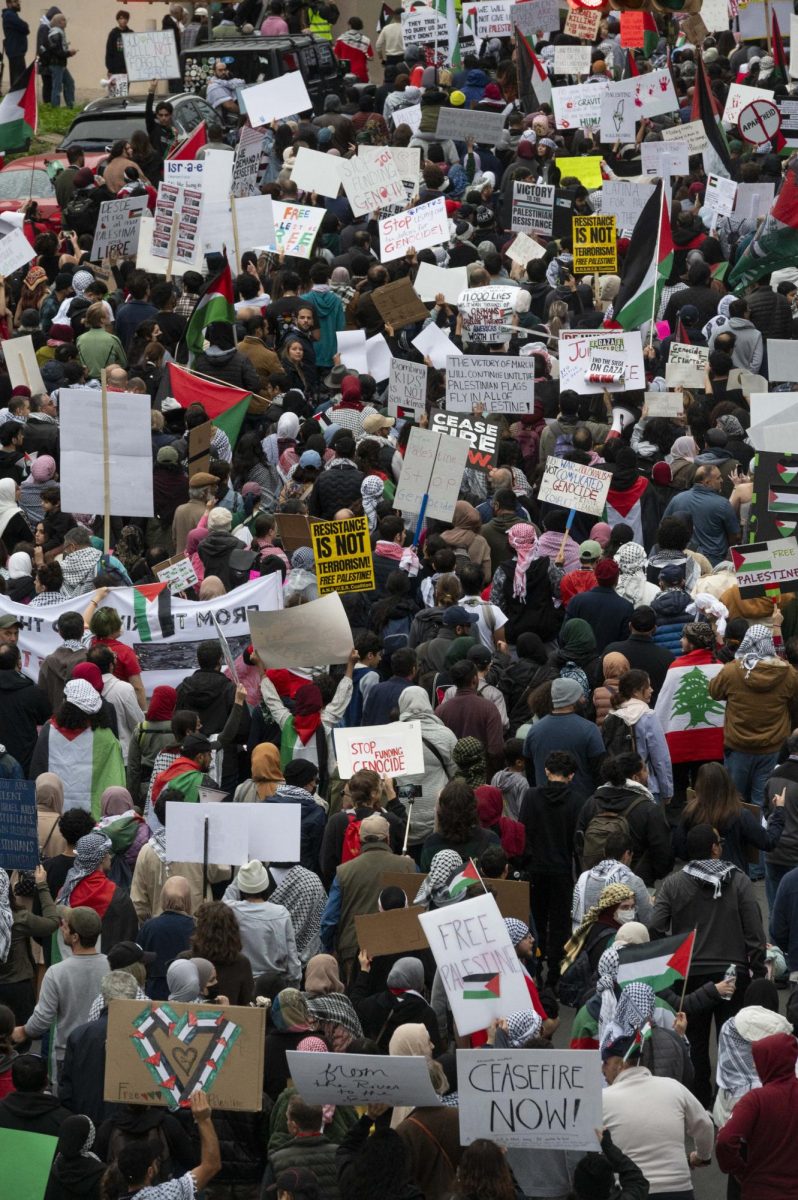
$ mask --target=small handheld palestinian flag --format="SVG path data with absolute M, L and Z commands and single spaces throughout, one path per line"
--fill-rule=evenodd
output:
M 638 1057 L 642 1054 L 643 1046 L 646 1040 L 650 1039 L 652 1035 L 652 1027 L 650 1021 L 646 1021 L 642 1027 L 638 1028 L 635 1032 L 634 1039 L 624 1056 L 623 1062 L 625 1062 L 634 1057 Z
M 646 983 L 656 992 L 672 986 L 679 981 L 686 979 L 690 966 L 696 934 L 695 929 L 686 935 L 682 934 L 651 942 L 619 949 L 619 965 L 616 979 L 618 986 L 622 988 L 634 982 Z
M 463 983 L 466 985 L 463 992 L 463 1000 L 492 1000 L 500 997 L 500 990 L 501 978 L 500 974 L 488 973 L 472 974 L 463 976 Z
M 477 868 L 472 859 L 471 858 L 462 870 L 455 874 L 448 884 L 447 889 L 449 897 L 458 897 L 465 893 L 472 884 L 477 882 L 483 885 L 483 889 L 487 891 Z

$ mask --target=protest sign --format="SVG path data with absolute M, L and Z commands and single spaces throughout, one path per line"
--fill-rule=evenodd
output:
M 724 176 L 709 174 L 707 178 L 705 197 L 705 203 L 707 207 L 714 210 L 718 214 L 730 214 L 734 208 L 736 192 L 736 182 Z
M 272 804 L 254 802 L 241 805 L 247 812 L 249 823 L 248 852 L 250 860 L 260 860 L 271 864 L 284 863 L 293 865 L 299 862 L 301 843 L 301 806 Z
M 549 455 L 546 461 L 546 466 L 539 490 L 538 499 L 540 503 L 548 503 L 599 517 L 603 515 L 611 480 L 609 472 Z
M 515 1013 L 532 1011 L 524 973 L 495 900 L 491 894 L 484 894 L 449 907 L 422 914 L 419 919 L 429 942 L 452 1013 L 457 1032 L 462 1037 L 487 1028 L 494 1019 Z
M 387 407 L 390 415 L 398 415 L 409 412 L 420 414 L 424 412 L 426 407 L 427 369 L 426 364 L 395 358 L 391 359 Z
M 684 343 L 671 342 L 665 374 L 667 387 L 682 385 L 690 387 L 703 385 L 709 352 L 707 348 Z
M 642 11 L 622 11 L 620 32 L 621 38 L 621 46 L 625 48 L 642 48 L 644 44 L 645 30 L 644 19 Z
M 147 208 L 147 195 L 142 195 L 103 202 L 100 206 L 91 253 L 92 260 L 98 261 L 113 254 L 121 258 L 135 255 L 138 245 L 141 215 Z
M 447 361 L 446 394 L 446 411 L 451 412 L 473 412 L 476 406 L 482 406 L 487 413 L 525 414 L 531 412 L 534 398 L 535 363 L 530 356 L 520 357 L 490 355 L 486 356 L 463 355 Z
M 179 79 L 181 75 L 174 33 L 170 30 L 127 33 L 125 37 L 121 39 L 128 83 L 168 79 Z
M 36 786 L 34 781 L 5 778 L 0 781 L 0 866 L 6 870 L 33 870 L 40 862 L 37 829 Z
M 701 153 L 706 146 L 708 141 L 706 131 L 701 121 L 692 121 L 685 124 L 675 126 L 669 129 L 662 129 L 662 137 L 665 142 L 686 142 L 689 155 Z
M 188 431 L 188 442 L 187 472 L 190 477 L 196 473 L 209 471 L 210 463 L 210 444 L 212 433 L 212 421 L 206 421 Z
M 642 142 L 641 148 L 642 175 L 652 175 L 662 178 L 687 175 L 689 170 L 689 148 L 685 142 Z
M 434 302 L 437 295 L 441 293 L 448 304 L 456 305 L 459 295 L 468 287 L 468 276 L 466 267 L 446 269 L 421 262 L 413 285 L 416 293 L 423 302 Z
M 741 109 L 738 128 L 741 136 L 745 141 L 757 147 L 766 148 L 778 135 L 781 125 L 781 115 L 778 105 L 772 100 L 759 99 Z
M 273 203 L 270 196 L 256 195 L 237 197 L 230 195 L 229 204 L 232 220 L 233 244 L 238 250 L 239 257 L 244 248 L 253 246 L 265 236 L 273 245 L 275 235 Z M 224 248 L 224 243 L 217 243 Z
M 352 649 L 352 634 L 349 621 L 339 596 L 331 593 L 305 604 L 285 610 L 253 612 L 248 614 L 253 644 L 260 660 L 267 668 L 315 666 L 320 664 L 347 663 Z
M 590 73 L 592 46 L 556 45 L 554 49 L 554 75 L 586 75 Z
M 382 1103 L 392 1106 L 434 1106 L 440 1104 L 440 1098 L 433 1088 L 426 1059 L 422 1056 L 397 1056 L 389 1058 L 383 1055 L 332 1053 L 308 1054 L 301 1051 L 287 1050 L 287 1060 L 290 1077 L 301 1098 L 309 1105 L 366 1105 Z
M 684 400 L 682 394 L 677 392 L 645 392 L 645 399 L 647 416 L 651 418 L 668 417 L 681 417 L 684 412 Z
M 482 0 L 473 6 L 473 10 L 476 14 L 476 36 L 483 39 L 509 37 L 513 34 L 514 28 L 510 16 L 510 12 L 513 5 L 511 0 Z
M 504 128 L 505 118 L 503 113 L 460 108 L 444 107 L 439 110 L 436 133 L 438 138 L 450 138 L 457 141 L 464 141 L 472 137 L 475 142 L 490 146 L 495 144 L 500 137 Z
M 680 31 L 693 46 L 701 47 L 709 32 L 700 14 L 692 14 L 683 18 L 680 24 Z
M 633 182 L 609 180 L 604 183 L 601 192 L 601 204 L 602 212 L 615 215 L 617 231 L 632 231 L 651 193 L 648 186 Z
M 540 185 L 516 180 L 513 186 L 513 193 L 510 228 L 514 231 L 551 238 L 553 229 L 553 217 L 556 188 L 552 185 Z M 528 4 L 534 0 L 526 0 Z
M 615 215 L 573 216 L 573 271 L 575 275 L 586 273 L 611 274 L 617 271 L 617 236 Z
M 433 323 L 429 323 L 411 342 L 421 355 L 429 359 L 433 367 L 440 370 L 446 369 L 447 357 L 462 353 L 457 346 L 453 344 L 449 336 L 449 329 L 445 331 Z
M 405 46 L 410 45 L 424 46 L 433 43 L 438 43 L 439 49 L 448 47 L 448 28 L 445 18 L 431 7 L 422 6 L 412 11 L 402 11 L 401 18 L 402 35 Z
M 497 425 L 477 417 L 444 412 L 432 412 L 430 427 L 433 431 L 460 438 L 469 444 L 467 466 L 484 473 L 496 465 L 496 460 L 500 431 Z
M 394 164 L 401 179 L 418 182 L 420 172 L 421 152 L 419 147 L 373 146 L 359 145 L 357 158 L 370 162 L 381 160 L 384 155 L 388 155 Z M 404 122 L 404 109 L 402 120 Z
M 200 230 L 203 199 L 203 191 L 198 182 L 192 185 L 162 181 L 159 185 L 154 218 L 155 222 L 151 252 L 158 258 L 174 262 L 195 263 L 201 249 Z
M 359 770 L 369 770 L 383 777 L 424 774 L 424 760 L 420 721 L 406 721 L 367 727 L 349 728 L 338 728 L 333 731 L 339 775 L 341 779 L 348 779 Z
M 353 213 L 356 217 L 377 211 L 386 205 L 404 203 L 404 191 L 397 169 L 388 153 L 383 153 L 374 161 L 365 160 L 358 157 L 338 160 L 338 169 L 341 182 Z
M 773 89 L 753 87 L 733 82 L 729 86 L 726 102 L 722 116 L 722 124 L 737 127 L 742 110 L 756 100 L 773 101 Z
M 153 489 L 151 423 L 151 406 L 149 395 L 108 391 L 105 406 L 100 389 L 70 388 L 61 393 L 59 409 L 61 452 L 61 498 L 65 511 L 123 514 L 127 516 L 147 517 L 153 515 Z M 107 429 L 107 444 L 104 435 L 104 424 Z
M 631 98 L 634 106 L 640 116 L 650 117 L 675 112 L 679 107 L 671 75 L 667 67 L 622 80 L 614 81 L 608 85 L 613 96 L 627 96 Z
M 207 822 L 207 861 L 222 864 L 240 865 L 250 861 L 249 848 L 249 818 L 244 804 L 202 806 L 169 801 L 166 805 L 166 860 L 199 863 L 206 861 L 205 828 Z
M 487 881 L 487 885 L 494 894 L 500 911 L 503 917 L 514 917 L 527 923 L 529 919 L 529 882 L 510 879 L 492 878 Z M 412 905 L 417 894 L 427 876 L 423 873 L 385 872 L 381 877 L 382 887 L 398 887 L 405 892 L 408 898 L 408 903 Z M 479 883 L 475 882 L 473 886 L 479 888 Z
M 286 255 L 307 259 L 311 257 L 313 246 L 326 210 L 321 208 L 273 201 L 273 209 L 276 249 Z M 275 246 L 261 244 L 257 248 L 274 249 Z
M 798 455 L 776 451 L 757 453 L 753 461 L 753 493 L 750 510 L 749 523 L 752 533 L 758 541 L 775 540 L 798 535 Z
M 310 526 L 307 516 L 303 514 L 276 513 L 275 518 L 278 536 L 285 552 L 289 555 L 302 546 L 311 547 L 312 543 L 310 532 Z
M 756 184 L 738 183 L 735 195 L 734 208 L 734 214 L 738 216 L 756 220 L 767 215 L 773 205 L 775 190 L 775 183 L 762 181 Z
M 728 0 L 703 0 L 701 7 L 700 14 L 709 32 L 715 32 L 723 30 L 728 30 L 730 13 Z
M 2 345 L 3 356 L 12 388 L 23 386 L 29 388 L 32 394 L 47 393 L 41 374 L 31 336 L 27 335 L 6 339 Z
M 402 513 L 419 514 L 426 494 L 427 498 L 426 515 L 439 520 L 450 521 L 458 498 L 468 452 L 468 443 L 457 438 L 414 427 L 410 434 L 402 471 L 394 499 L 394 508 Z
M 378 333 L 366 341 L 366 350 L 367 372 L 378 384 L 389 378 L 392 359 L 390 348 L 382 334 Z
M 302 191 L 332 198 L 337 198 L 341 184 L 340 167 L 343 160 L 335 156 L 299 146 L 291 173 L 291 181 Z
M 231 196 L 238 198 L 260 194 L 257 185 L 257 180 L 264 141 L 264 136 L 261 131 L 246 126 L 241 130 L 239 141 L 235 151 L 231 181 Z
M 314 553 L 319 595 L 324 595 L 330 592 L 348 593 L 375 590 L 375 580 L 367 516 L 363 515 L 339 520 L 314 522 L 310 527 Z
M 417 132 L 421 122 L 421 108 L 420 104 L 404 105 L 401 109 L 394 110 L 394 121 L 397 128 L 401 124 L 407 125 L 413 135 Z
M 730 548 L 734 564 L 737 584 L 742 598 L 751 598 L 777 592 L 790 593 L 798 591 L 798 544 L 795 537 L 786 537 L 779 540 L 745 544 Z
M 242 90 L 240 94 L 242 104 L 253 127 L 261 127 L 269 125 L 273 121 L 307 112 L 313 108 L 301 71 L 296 70 L 255 84 Z
M 645 377 L 642 350 L 642 339 L 638 330 L 624 333 L 599 334 L 560 339 L 560 390 L 572 389 L 581 394 L 597 393 L 606 389 L 610 392 L 645 388 Z M 599 370 L 595 360 L 597 352 L 608 359 L 614 357 L 613 367 L 623 371 L 623 378 L 615 381 L 591 380 L 588 375 Z
M 604 83 L 559 86 L 552 89 L 552 101 L 557 129 L 565 130 L 599 126 L 603 95 L 608 85 Z M 565 178 L 575 172 L 562 170 L 562 177 Z M 600 176 L 600 161 L 597 157 L 595 161 Z M 581 161 L 570 158 L 569 162 Z
M 139 229 L 139 239 L 136 257 L 136 266 L 138 270 L 154 274 L 164 274 L 164 258 L 156 256 L 153 250 L 153 242 L 155 230 L 154 218 L 145 210 L 140 218 Z M 196 262 L 173 260 L 171 269 L 173 277 L 179 277 L 189 271 L 202 266 L 200 249 L 198 245 Z
M 514 301 L 517 295 L 517 289 L 511 286 L 491 285 L 468 289 L 462 293 L 458 299 L 458 306 L 462 323 L 462 339 L 464 343 L 498 344 L 509 341 L 511 333 L 510 324 Z
M 0 1156 L 5 1176 L 9 1181 L 14 1180 L 9 1192 L 21 1200 L 43 1200 L 48 1188 L 53 1159 L 58 1147 L 58 1137 L 12 1128 L 0 1128 Z
M 562 157 L 557 155 L 557 163 L 561 168 L 561 175 L 562 179 L 575 178 L 583 186 L 590 190 L 602 188 L 601 158 L 596 156 Z M 568 194 L 568 189 L 558 189 L 555 204 L 555 218 L 554 237 L 563 236 L 558 232 L 557 223 L 557 210 L 558 206 L 572 207 L 573 196 Z M 601 107 L 600 103 L 592 110 L 595 114 L 595 125 L 599 124 Z M 594 86 L 591 91 L 604 91 Z
M 203 160 L 166 159 L 163 164 L 164 178 L 167 182 L 175 184 L 193 184 L 200 187 L 207 172 L 207 163 Z
M 205 168 L 202 178 L 202 207 L 200 223 L 200 243 L 203 254 L 209 251 L 221 253 L 233 246 L 233 256 L 240 258 L 243 241 L 239 242 L 232 216 L 231 203 L 234 156 L 224 150 L 206 149 L 203 164 Z M 257 228 L 252 231 L 257 241 L 264 241 L 273 235 L 269 226 L 261 232 Z M 254 242 L 247 242 L 246 246 L 252 246 Z
M 408 278 L 403 277 L 376 289 L 371 293 L 372 299 L 384 323 L 397 331 L 408 325 L 419 323 L 428 317 L 429 313 L 417 294 Z
M 766 421 L 773 421 L 778 417 L 780 422 L 784 423 L 785 414 L 792 415 L 792 409 L 798 405 L 798 391 L 773 393 L 757 392 L 750 396 L 751 427 L 755 427 Z
M 143 1104 L 165 1106 L 172 1110 L 185 1106 L 194 1091 L 205 1091 L 212 1108 L 238 1112 L 260 1112 L 262 1107 L 266 1009 L 253 1007 L 219 1006 L 208 1003 L 185 1004 L 172 1001 L 113 1000 L 109 1006 L 104 1098 L 110 1104 Z M 209 805 L 209 811 L 221 806 Z
M 634 140 L 638 113 L 630 96 L 621 95 L 616 97 L 608 87 L 604 93 L 601 106 L 599 135 L 602 142 L 613 144 L 620 141 Z
M 198 583 L 198 578 L 190 559 L 184 555 L 177 555 L 153 566 L 153 572 L 158 580 L 166 583 L 173 594 L 182 592 Z
M 382 262 L 387 263 L 403 256 L 411 249 L 418 250 L 441 244 L 449 239 L 449 232 L 445 200 L 441 195 L 434 199 L 404 212 L 386 217 L 379 220 L 379 238 Z
M 545 248 L 538 242 L 523 233 L 516 233 L 512 243 L 504 249 L 505 255 L 512 261 L 524 266 L 529 262 L 545 255 Z
M 767 338 L 767 358 L 769 379 L 774 382 L 798 382 L 798 349 L 791 340 L 783 339 Z
M 240 654 L 251 640 L 248 614 L 280 608 L 282 601 L 282 586 L 279 573 L 249 581 L 228 594 L 205 601 L 182 600 L 170 595 L 167 585 L 147 585 L 115 588 L 100 604 L 112 606 L 119 614 L 122 626 L 118 639 L 134 650 L 141 664 L 143 682 L 148 695 L 158 685 L 176 686 L 196 668 L 196 653 L 199 643 L 214 637 L 213 616 L 222 627 L 235 654 Z M 47 607 L 46 616 L 34 607 L 14 603 L 4 596 L 0 596 L 0 612 L 13 614 L 20 623 L 19 645 L 24 673 L 36 682 L 42 660 L 62 644 L 55 625 L 62 613 L 75 610 L 74 597 Z
M 748 431 L 748 440 L 756 450 L 778 452 L 782 446 L 794 444 L 798 435 L 798 405 L 779 415 L 778 422 L 772 422 L 761 425 L 751 426 Z
M 569 8 L 563 30 L 566 35 L 590 42 L 594 41 L 598 32 L 601 17 L 601 13 L 596 10 Z
M 500 1049 L 487 1047 L 476 1050 L 457 1050 L 458 1098 L 461 1144 L 468 1145 L 480 1138 L 488 1138 L 505 1147 L 533 1149 L 592 1150 L 596 1148 L 596 1130 L 602 1127 L 602 1082 L 599 1051 Z
M 355 915 L 355 925 L 359 948 L 373 957 L 385 954 L 411 954 L 420 950 L 428 950 L 428 943 L 417 917 L 425 908 L 413 907 L 412 902 L 421 883 L 414 883 L 408 902 L 410 908 L 390 909 L 383 912 Z M 424 878 L 413 872 L 407 876 L 414 881 Z
M 337 350 L 340 357 L 341 364 L 351 370 L 356 371 L 360 374 L 368 374 L 368 365 L 366 351 L 366 335 L 364 330 L 341 330 L 336 333 Z
M 21 267 L 26 265 L 36 257 L 36 252 L 22 230 L 17 228 L 0 239 L 0 276 L 5 278 Z
M 525 2 L 513 4 L 510 10 L 510 18 L 513 26 L 526 35 L 534 35 L 540 32 L 549 32 L 560 31 L 560 17 L 558 0 L 525 0 Z

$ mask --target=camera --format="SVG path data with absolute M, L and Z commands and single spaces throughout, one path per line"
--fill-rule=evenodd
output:
M 401 801 L 411 803 L 421 796 L 422 792 L 422 785 L 410 784 L 399 784 L 396 789 L 397 798 Z

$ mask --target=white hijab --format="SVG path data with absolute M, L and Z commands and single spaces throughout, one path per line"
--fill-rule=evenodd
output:
M 0 538 L 12 518 L 17 514 L 21 514 L 21 510 L 16 502 L 16 482 L 10 478 L 0 479 Z

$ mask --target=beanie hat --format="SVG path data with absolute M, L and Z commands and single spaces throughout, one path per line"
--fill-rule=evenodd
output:
M 601 559 L 596 565 L 594 570 L 599 586 L 614 586 L 618 581 L 620 570 L 618 564 L 612 559 Z
M 230 530 L 232 523 L 232 514 L 229 509 L 217 506 L 209 514 L 207 520 L 207 526 L 209 530 Z

